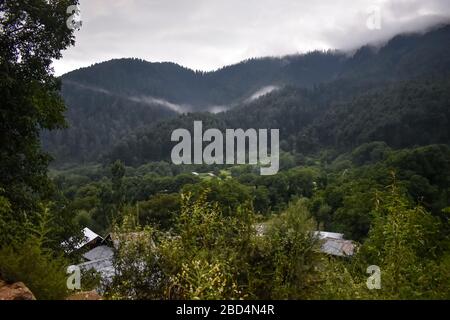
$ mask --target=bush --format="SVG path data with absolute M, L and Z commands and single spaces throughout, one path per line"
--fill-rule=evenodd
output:
M 55 256 L 49 251 L 42 248 L 39 240 L 35 237 L 29 237 L 25 242 L 11 244 L 0 249 L 0 275 L 6 282 L 23 282 L 33 293 L 37 299 L 46 300 L 53 300 L 64 299 L 67 295 L 67 287 L 66 285 L 67 277 L 65 272 L 68 265 L 67 261 L 61 256 Z
M 307 209 L 305 199 L 293 201 L 286 210 L 272 221 L 266 236 L 271 248 L 271 252 L 273 275 L 272 273 L 273 280 L 272 299 L 298 299 L 307 298 L 309 293 L 315 286 L 315 280 L 317 277 L 316 267 L 320 253 L 317 252 L 317 241 L 314 237 L 312 232 L 315 227 L 315 222 L 311 217 Z

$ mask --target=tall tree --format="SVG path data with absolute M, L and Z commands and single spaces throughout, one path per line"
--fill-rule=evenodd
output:
M 59 128 L 65 125 L 64 115 L 65 107 L 59 93 L 60 83 L 54 76 L 51 64 L 53 60 L 61 58 L 61 51 L 74 44 L 74 29 L 68 27 L 67 21 L 71 15 L 69 7 L 78 4 L 78 0 L 0 0 L 0 192 L 9 201 L 18 221 L 24 218 L 26 212 L 33 212 L 38 206 L 38 202 L 50 196 L 51 186 L 47 177 L 47 168 L 50 158 L 41 149 L 39 135 L 42 130 Z

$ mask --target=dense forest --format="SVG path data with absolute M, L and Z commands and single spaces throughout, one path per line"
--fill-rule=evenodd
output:
M 69 265 L 84 265 L 86 252 L 79 249 L 85 227 L 113 243 L 112 274 L 109 278 L 94 268 L 82 269 L 81 291 L 98 290 L 107 299 L 450 299 L 450 25 L 438 26 L 421 34 L 399 35 L 378 47 L 368 45 L 353 52 L 328 51 L 282 57 L 252 59 L 212 72 L 197 72 L 172 63 L 152 63 L 137 59 L 120 59 L 101 63 L 55 78 L 50 69 L 51 60 L 62 57 L 60 52 L 74 43 L 73 31 L 56 25 L 65 19 L 65 7 L 77 1 L 37 1 L 32 6 L 26 1 L 0 2 L 5 34 L 1 33 L 0 92 L 0 278 L 8 282 L 23 281 L 39 299 L 64 299 L 69 295 L 66 270 Z M 260 176 L 258 165 L 174 165 L 170 160 L 172 131 L 178 128 L 193 129 L 193 122 L 201 120 L 205 128 L 280 129 L 280 172 L 271 176 Z M 317 231 L 343 234 L 356 250 L 350 255 L 325 254 Z M 372 291 L 367 285 L 367 267 L 376 265 L 382 270 L 382 287 Z
M 115 160 L 119 159 L 128 164 L 138 165 L 150 161 L 169 160 L 171 150 L 174 144 L 170 142 L 170 135 L 176 128 L 185 128 L 193 131 L 193 120 L 202 120 L 205 128 L 245 128 L 280 128 L 280 145 L 283 151 L 308 156 L 316 154 L 326 149 L 337 155 L 342 152 L 349 151 L 364 143 L 375 141 L 384 141 L 392 148 L 400 148 L 450 142 L 450 113 L 448 106 L 450 99 L 449 89 L 450 83 L 449 78 L 442 80 L 414 80 L 402 82 L 370 90 L 342 100 L 333 98 L 335 90 L 340 93 L 347 91 L 347 83 L 338 82 L 314 89 L 288 88 L 265 96 L 245 106 L 239 106 L 227 112 L 216 115 L 192 113 L 165 121 L 159 122 L 120 140 L 115 147 L 104 154 L 103 159 Z
M 364 94 L 371 101 L 357 101 L 354 105 L 377 104 L 380 98 L 376 94 L 384 94 L 386 99 L 396 96 L 393 106 L 384 100 L 384 108 L 391 108 L 392 118 L 417 117 L 421 107 L 424 114 L 431 105 L 429 101 L 424 105 L 414 107 L 414 111 L 408 106 L 398 106 L 404 96 L 400 90 L 418 90 L 422 86 L 431 89 L 434 83 L 445 89 L 444 80 L 448 85 L 450 26 L 442 26 L 422 35 L 400 35 L 392 39 L 380 48 L 366 46 L 352 54 L 333 51 L 329 52 L 313 52 L 308 54 L 278 58 L 253 59 L 209 73 L 195 72 L 171 63 L 151 63 L 136 59 L 113 60 L 75 71 L 62 76 L 62 95 L 69 108 L 66 114 L 69 130 L 45 133 L 43 137 L 44 148 L 55 156 L 56 164 L 95 162 L 113 151 L 114 146 L 139 143 L 127 141 L 134 133 L 168 117 L 176 117 L 180 114 L 196 112 L 233 110 L 223 116 L 231 128 L 240 126 L 265 128 L 275 126 L 282 130 L 282 138 L 287 140 L 292 133 L 300 135 L 293 140 L 300 141 L 306 127 L 315 127 L 338 121 L 338 117 L 359 121 L 357 113 L 350 117 L 348 113 L 355 111 L 347 104 Z M 269 97 L 258 98 L 258 92 L 263 94 L 266 87 L 273 90 Z M 385 88 L 391 90 L 394 85 L 399 92 L 387 94 Z M 375 132 L 373 137 L 368 137 L 364 140 L 380 140 Z M 439 95 L 443 92 L 436 92 L 436 99 L 446 99 Z M 349 128 L 333 128 L 338 132 Z M 162 155 L 156 154 L 153 159 L 160 159 Z M 311 145 L 306 144 L 305 149 L 311 150 Z M 400 134 L 407 128 L 399 128 Z M 136 156 L 135 150 L 128 156 Z M 335 130 L 326 130 L 334 135 Z M 372 109 L 368 106 L 359 110 Z M 377 109 L 376 114 L 385 112 Z M 122 111 L 126 105 L 127 112 Z

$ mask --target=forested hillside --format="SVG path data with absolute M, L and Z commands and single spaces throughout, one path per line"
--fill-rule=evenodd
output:
M 414 145 L 411 139 L 435 117 L 439 117 L 436 131 L 446 126 L 447 118 L 445 88 L 450 71 L 450 26 L 443 26 L 422 34 L 400 35 L 378 48 L 366 46 L 352 54 L 336 52 L 313 52 L 309 54 L 276 58 L 253 59 L 212 72 L 196 72 L 171 63 L 151 63 L 136 59 L 113 60 L 75 71 L 63 76 L 63 96 L 68 106 L 67 118 L 70 128 L 64 132 L 44 134 L 44 147 L 62 164 L 66 161 L 79 163 L 96 161 L 114 151 L 113 146 L 119 144 L 145 147 L 141 142 L 131 142 L 138 131 L 141 140 L 146 127 L 150 131 L 155 122 L 187 112 L 232 110 L 217 118 L 225 119 L 230 127 L 280 127 L 285 150 L 313 151 L 318 143 L 353 146 L 365 141 L 386 139 L 376 130 L 383 130 L 392 146 Z M 448 137 L 445 129 L 438 134 L 421 136 L 416 145 L 445 142 Z M 121 156 L 143 161 L 160 157 L 158 153 L 144 159 L 137 154 L 148 151 L 129 150 L 128 154 Z M 268 96 L 259 97 L 258 93 L 265 93 L 275 90 Z M 370 129 L 357 127 L 366 126 L 372 122 L 375 126 Z M 394 129 L 388 129 L 400 121 L 402 125 Z M 327 135 L 336 138 L 333 144 Z M 128 112 L 122 112 L 125 105 Z
M 63 86 L 62 91 L 67 109 L 66 113 L 68 128 L 57 132 L 43 132 L 42 137 L 44 148 L 48 148 L 56 157 L 57 163 L 61 164 L 68 163 L 82 163 L 86 161 L 91 161 L 98 158 L 100 152 L 110 149 L 119 141 L 133 132 L 141 128 L 146 127 L 157 119 L 162 120 L 176 115 L 176 111 L 167 108 L 157 103 L 137 100 L 114 93 L 69 83 Z
M 326 149 L 331 150 L 336 154 L 348 151 L 364 143 L 374 141 L 383 141 L 393 148 L 401 148 L 440 143 L 450 143 L 450 91 L 450 79 L 432 80 L 399 82 L 385 87 L 381 86 L 377 89 L 368 90 L 340 102 L 327 95 L 330 91 L 342 93 L 348 90 L 345 83 L 337 82 L 313 89 L 303 89 L 287 88 L 264 97 L 254 102 L 217 115 L 194 113 L 158 123 L 123 139 L 103 160 L 119 159 L 130 165 L 138 165 L 149 161 L 170 160 L 170 153 L 175 143 L 170 143 L 170 135 L 176 128 L 184 128 L 193 131 L 193 120 L 203 120 L 204 129 L 217 128 L 223 130 L 227 128 L 280 128 L 280 145 L 283 151 L 308 155 L 312 155 Z M 357 87 L 352 87 L 354 93 L 358 91 Z

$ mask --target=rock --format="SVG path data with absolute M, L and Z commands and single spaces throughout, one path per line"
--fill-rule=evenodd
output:
M 36 300 L 36 299 L 31 291 L 26 287 L 24 283 L 20 282 L 17 282 L 12 284 L 8 284 L 0 279 L 0 300 Z
M 73 294 L 66 298 L 66 300 L 103 300 L 103 298 L 95 291 L 90 291 L 86 292 L 81 292 Z

